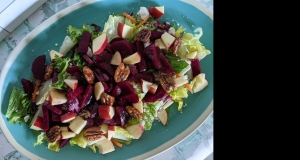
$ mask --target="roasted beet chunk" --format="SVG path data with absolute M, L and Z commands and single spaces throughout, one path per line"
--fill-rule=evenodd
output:
M 24 91 L 27 95 L 29 97 L 31 97 L 33 92 L 34 88 L 32 81 L 30 81 L 24 78 L 22 78 L 21 81 Z
M 34 78 L 42 81 L 44 80 L 45 71 L 46 67 L 46 55 L 42 55 L 40 56 L 39 56 L 33 61 L 31 70 L 33 74 Z
M 78 49 L 78 53 L 85 54 L 87 53 L 90 41 L 91 41 L 91 37 L 92 37 L 91 33 L 90 33 L 86 31 L 85 30 L 82 34 L 82 36 L 80 40 Z
M 111 44 L 111 49 L 112 47 L 115 51 L 119 51 L 121 54 L 123 58 L 124 58 L 132 54 L 133 54 L 133 48 L 132 46 L 128 41 L 124 40 L 121 40 L 117 41 Z

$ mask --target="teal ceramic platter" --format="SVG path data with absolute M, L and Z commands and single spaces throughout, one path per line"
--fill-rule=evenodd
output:
M 1 106 L 0 121 L 0 126 L 4 134 L 13 147 L 26 156 L 31 159 L 53 159 L 57 160 L 64 159 L 104 159 L 108 160 L 115 159 L 146 159 L 162 152 L 180 142 L 189 135 L 201 125 L 213 110 L 213 59 L 214 55 L 213 48 L 213 23 L 212 14 L 197 2 L 193 0 L 184 0 L 182 1 L 168 0 L 106 0 L 100 1 L 88 0 L 76 4 L 65 9 L 56 14 L 45 21 L 24 38 L 12 52 L 2 70 L 0 78 L 0 102 Z M 187 32 L 193 33 L 194 29 L 201 26 L 203 30 L 203 35 L 200 40 L 207 49 L 212 53 L 200 61 L 201 67 L 201 72 L 205 73 L 209 84 L 206 88 L 199 93 L 191 95 L 185 100 L 187 104 L 182 113 L 177 112 L 177 105 L 173 103 L 169 116 L 168 126 L 164 126 L 160 123 L 156 121 L 150 131 L 145 131 L 140 139 L 134 141 L 128 146 L 124 145 L 120 148 L 116 146 L 116 151 L 103 155 L 94 152 L 89 148 L 84 149 L 77 146 L 71 147 L 69 144 L 63 148 L 58 153 L 48 150 L 46 144 L 35 147 L 33 145 L 36 139 L 31 130 L 24 124 L 21 125 L 17 124 L 13 125 L 9 123 L 5 117 L 6 112 L 10 95 L 14 86 L 22 88 L 20 81 L 22 77 L 30 79 L 31 75 L 31 65 L 34 59 L 39 55 L 46 54 L 48 62 L 50 58 L 48 53 L 50 49 L 58 50 L 62 41 L 67 34 L 65 29 L 70 25 L 80 28 L 84 23 L 88 24 L 95 23 L 102 27 L 108 18 L 109 14 L 127 12 L 137 12 L 141 6 L 149 7 L 152 6 L 165 6 L 165 13 L 161 21 L 175 22 L 185 27 Z M 55 46 L 56 42 L 59 46 Z

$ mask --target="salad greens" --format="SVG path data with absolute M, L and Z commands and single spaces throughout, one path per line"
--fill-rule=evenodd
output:
M 122 147 L 122 144 L 130 145 L 135 139 L 139 139 L 144 131 L 150 130 L 154 121 L 159 120 L 163 125 L 167 125 L 172 102 L 178 103 L 177 110 L 182 113 L 184 105 L 184 98 L 188 98 L 189 92 L 193 94 L 200 91 L 208 85 L 205 74 L 200 72 L 200 66 L 198 61 L 211 53 L 200 41 L 203 32 L 200 27 L 193 31 L 199 34 L 185 33 L 185 27 L 170 24 L 166 22 L 160 23 L 159 17 L 153 13 L 153 7 L 140 7 L 140 11 L 135 14 L 122 13 L 109 15 L 102 32 L 101 27 L 95 24 L 84 24 L 80 29 L 71 25 L 67 26 L 67 35 L 60 49 L 65 54 L 50 55 L 52 60 L 49 66 L 54 68 L 52 72 L 47 70 L 45 74 L 52 74 L 49 78 L 41 78 L 39 82 L 26 80 L 30 84 L 25 86 L 24 90 L 31 95 L 27 95 L 22 89 L 14 87 L 10 97 L 6 116 L 10 124 L 26 122 L 33 131 L 38 134 L 34 147 L 41 145 L 47 140 L 47 149 L 58 153 L 61 148 L 68 144 L 85 148 L 89 148 L 97 154 L 96 145 L 99 149 L 99 153 L 105 154 L 115 150 L 114 145 Z M 52 137 L 48 135 L 54 132 L 60 137 Z M 45 62 L 38 60 L 37 64 L 44 66 Z M 71 57 L 65 56 L 69 51 L 73 52 Z M 122 81 L 117 80 L 121 74 Z M 85 53 L 90 48 L 91 52 Z M 31 97 L 37 96 L 37 99 Z M 38 111 L 34 112 L 37 107 Z

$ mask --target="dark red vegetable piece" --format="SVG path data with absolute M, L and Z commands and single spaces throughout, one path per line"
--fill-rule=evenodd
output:
M 111 44 L 118 41 L 124 40 L 124 39 L 120 37 L 117 37 L 113 39 L 109 42 Z
M 102 62 L 105 62 L 105 60 L 103 59 L 104 58 L 99 55 L 95 55 L 93 58 L 95 63 L 98 64 Z
M 135 93 L 134 92 L 133 86 L 128 82 L 120 82 L 115 86 L 118 87 L 116 86 L 120 87 L 121 91 L 120 95 L 131 94 Z
M 24 91 L 30 99 L 32 95 L 32 94 L 34 90 L 34 87 L 33 82 L 28 80 L 24 78 L 22 78 L 21 81 Z
M 92 85 L 88 85 L 87 88 L 86 88 L 82 98 L 79 100 L 79 109 L 81 109 L 90 103 L 92 97 L 94 92 L 93 87 Z
M 95 69 L 94 67 L 93 72 L 97 80 L 101 82 L 104 82 L 104 78 L 102 76 L 100 72 L 100 69 L 96 68 Z
M 153 66 L 157 69 L 161 68 L 160 67 L 160 63 L 157 55 L 155 45 L 153 44 L 151 44 L 145 48 L 145 53 L 146 57 L 150 59 L 153 64 Z
M 89 64 L 92 65 L 94 64 L 94 61 L 92 60 L 91 59 L 87 54 L 82 54 L 83 59 Z
M 121 127 L 124 128 L 127 123 L 129 119 L 129 115 L 128 112 L 123 108 L 125 107 L 116 106 L 116 112 L 119 116 L 120 117 Z
M 75 72 L 80 72 L 80 70 L 79 66 L 72 66 L 67 69 L 67 73 L 72 74 Z
M 70 138 L 68 139 L 61 139 L 59 142 L 59 148 L 62 148 L 67 145 L 70 140 Z
M 139 98 L 137 94 L 126 94 L 122 96 L 121 95 L 120 100 L 121 100 L 125 102 L 133 103 L 137 103 L 139 100 Z
M 51 118 L 52 122 L 60 122 L 61 120 L 61 119 L 60 115 L 55 113 L 56 112 L 51 112 Z
M 101 26 L 98 25 L 93 23 L 93 24 L 90 25 L 93 26 L 95 28 L 95 32 L 97 32 L 101 31 Z
M 72 89 L 69 93 L 68 91 L 67 97 L 69 101 L 69 99 L 74 99 L 78 97 L 80 94 L 84 92 L 85 88 L 84 86 L 80 86 L 78 87 L 73 91 Z
M 168 74 L 173 74 L 175 73 L 169 62 L 164 55 L 159 47 L 155 46 L 157 55 L 159 59 L 160 63 L 160 68 L 158 70 L 163 73 Z
M 137 62 L 137 65 L 139 72 L 142 72 L 146 70 L 147 69 L 147 65 L 145 57 L 144 48 L 144 44 L 141 42 L 135 42 L 136 51 L 140 54 L 141 58 L 141 60 L 138 64 Z
M 69 99 L 67 100 L 68 110 L 71 111 L 78 113 L 80 110 L 79 106 L 79 102 L 77 98 L 72 98 L 74 99 Z
M 61 115 L 63 111 L 61 110 L 63 109 L 58 108 L 60 107 L 49 105 L 47 105 L 47 108 L 53 112 L 59 115 Z
M 192 73 L 193 77 L 194 77 L 201 73 L 200 64 L 200 63 L 199 59 L 192 59 L 191 61 L 191 65 Z
M 98 65 L 100 68 L 102 70 L 109 75 L 109 76 L 114 77 L 115 70 L 110 64 L 103 62 L 99 63 Z
M 78 48 L 77 52 L 78 50 L 78 53 L 85 54 L 87 53 L 90 41 L 91 41 L 92 34 L 86 31 L 85 30 L 82 34 L 79 44 Z
M 49 114 L 48 105 L 52 105 L 50 103 L 46 101 L 47 102 L 44 102 L 42 106 L 43 118 L 43 128 L 44 132 L 47 132 L 49 128 L 50 119 L 49 118 Z
M 83 78 L 83 74 L 81 72 L 77 71 L 71 74 L 71 75 L 75 77 L 76 77 L 76 79 L 80 81 L 84 81 L 86 79 Z
M 128 66 L 130 70 L 130 75 L 133 75 L 137 73 L 137 69 L 135 68 L 138 68 L 134 65 L 128 65 Z M 138 62 L 138 64 L 139 64 L 139 63 Z
M 116 51 L 120 52 L 120 54 L 121 54 L 123 58 L 128 56 L 132 54 L 133 54 L 133 48 L 131 44 L 126 40 L 119 40 L 121 41 L 117 41 L 111 44 L 111 48 L 112 48 Z
M 45 71 L 46 67 L 46 55 L 42 55 L 40 56 L 39 56 L 33 61 L 31 70 L 33 74 L 34 78 L 42 81 L 44 80 Z
M 147 93 L 143 99 L 144 102 L 147 102 L 152 103 L 157 101 L 158 100 L 159 100 L 167 94 L 165 90 L 163 89 L 161 85 L 158 85 L 158 87 L 155 93 L 156 94 L 153 94 L 149 92 Z
M 117 126 L 121 125 L 121 121 L 119 115 L 117 114 L 115 114 L 112 119 L 109 120 L 101 119 L 101 124 L 105 124 L 113 126 Z
M 121 89 L 120 86 L 116 85 L 112 93 L 113 98 L 114 97 L 118 97 L 121 93 Z
M 137 73 L 133 75 L 130 75 L 128 78 L 129 83 L 130 82 L 134 82 L 139 83 L 141 79 L 144 79 L 145 80 L 153 83 L 155 79 L 153 74 L 149 73 Z
M 105 61 L 104 62 L 110 63 L 113 56 L 114 55 L 106 51 L 104 51 L 98 56 L 103 57 L 101 58 Z
M 52 78 L 52 83 L 56 83 L 58 81 L 58 77 L 57 77 L 59 73 L 58 73 L 57 69 L 54 69 L 53 75 Z
M 151 31 L 150 41 L 151 39 L 151 41 L 155 41 L 157 39 L 161 38 L 161 36 L 163 33 L 164 32 L 156 31 Z
M 87 122 L 84 128 L 88 128 L 93 126 L 94 122 L 95 121 L 91 118 L 90 118 L 86 120 Z

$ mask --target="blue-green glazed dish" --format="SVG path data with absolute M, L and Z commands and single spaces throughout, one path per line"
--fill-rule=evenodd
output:
M 1 128 L 4 134 L 11 144 L 20 152 L 31 159 L 53 159 L 57 160 L 64 159 L 83 159 L 96 160 L 105 158 L 106 160 L 119 159 L 145 159 L 153 156 L 173 146 L 181 141 L 199 127 L 213 110 L 213 75 L 214 71 L 213 64 L 214 51 L 213 46 L 213 24 L 212 15 L 203 7 L 198 3 L 192 0 L 177 1 L 163 0 L 101 0 L 103 1 L 87 0 L 69 7 L 51 17 L 36 28 L 16 47 L 9 57 L 1 73 L 0 80 L 0 102 L 1 106 L 0 121 Z M 200 61 L 201 67 L 201 72 L 205 73 L 209 84 L 205 89 L 198 93 L 189 95 L 185 101 L 187 104 L 182 113 L 177 111 L 177 104 L 173 104 L 169 116 L 168 125 L 164 126 L 160 123 L 156 121 L 150 131 L 145 131 L 140 139 L 133 141 L 129 146 L 123 145 L 122 149 L 116 146 L 116 151 L 104 155 L 97 153 L 93 153 L 89 147 L 84 149 L 77 146 L 71 147 L 69 144 L 63 148 L 58 153 L 48 150 L 46 143 L 35 147 L 33 145 L 36 141 L 36 135 L 32 135 L 32 130 L 24 124 L 10 124 L 5 117 L 6 112 L 10 95 L 14 86 L 22 88 L 20 81 L 23 77 L 29 79 L 31 78 L 31 65 L 34 59 L 39 55 L 46 54 L 48 63 L 50 59 L 48 52 L 52 49 L 59 50 L 60 45 L 55 46 L 56 43 L 60 44 L 67 34 L 66 29 L 69 24 L 76 27 L 81 27 L 84 23 L 88 24 L 95 23 L 103 27 L 108 18 L 109 14 L 127 12 L 137 12 L 141 6 L 165 6 L 165 13 L 161 20 L 173 23 L 175 22 L 186 28 L 186 32 L 192 33 L 198 27 L 202 27 L 203 31 L 203 35 L 200 40 L 206 48 L 212 53 Z

